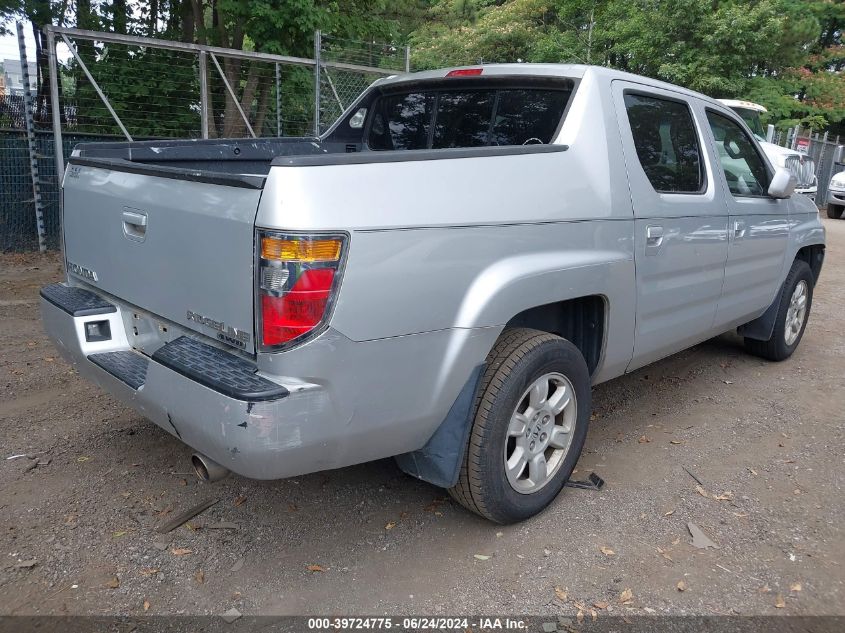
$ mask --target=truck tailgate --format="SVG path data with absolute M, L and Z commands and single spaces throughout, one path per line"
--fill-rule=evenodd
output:
M 84 159 L 70 162 L 64 182 L 64 222 L 65 254 L 70 274 L 91 285 L 156 315 L 249 352 L 254 351 L 253 286 L 254 222 L 263 183 L 263 177 L 244 177 L 156 167 L 121 161 Z

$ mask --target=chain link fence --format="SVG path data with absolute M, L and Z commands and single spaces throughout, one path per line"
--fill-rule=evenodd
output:
M 57 176 L 75 145 L 81 142 L 189 138 L 308 136 L 327 129 L 373 80 L 405 69 L 408 57 L 407 48 L 315 35 L 315 58 L 300 58 L 66 28 L 47 27 L 47 38 L 54 50 L 51 61 L 57 70 L 48 87 L 40 85 L 29 113 L 23 96 L 0 94 L 0 252 L 59 247 L 60 236 L 60 184 Z M 34 141 L 29 144 L 27 134 L 28 115 Z M 25 61 L 26 53 L 21 39 L 21 57 Z M 57 142 L 63 150 L 56 156 Z
M 320 131 L 325 131 L 355 100 L 369 85 L 383 74 L 352 71 L 327 67 L 326 62 L 332 62 L 386 70 L 390 74 L 410 72 L 410 48 L 372 42 L 364 42 L 322 35 L 318 33 L 318 58 L 320 62 Z

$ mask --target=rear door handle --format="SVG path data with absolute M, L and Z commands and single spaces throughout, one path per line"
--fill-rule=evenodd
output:
M 734 241 L 742 240 L 745 236 L 746 230 L 746 223 L 741 220 L 735 220 L 733 223 L 733 235 Z
M 654 225 L 646 226 L 646 236 L 645 255 L 655 255 L 660 251 L 664 238 L 664 230 L 662 226 Z
M 146 213 L 128 208 L 124 208 L 122 213 L 123 227 L 124 235 L 129 239 L 135 241 L 144 241 L 148 223 L 148 218 Z

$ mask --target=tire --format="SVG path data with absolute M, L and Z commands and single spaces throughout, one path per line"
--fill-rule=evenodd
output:
M 747 351 L 752 354 L 773 361 L 781 361 L 790 357 L 798 346 L 804 333 L 812 305 L 813 289 L 813 276 L 809 265 L 801 260 L 795 260 L 783 285 L 780 297 L 780 303 L 772 334 L 769 340 L 763 341 L 745 338 L 744 343 Z M 804 309 L 803 314 L 799 314 L 792 310 L 797 290 L 803 284 L 804 291 Z M 791 335 L 787 329 L 791 329 Z
M 827 214 L 828 218 L 835 219 L 840 219 L 845 211 L 845 207 L 828 203 L 827 208 Z
M 524 520 L 542 511 L 555 499 L 574 469 L 583 447 L 591 412 L 591 388 L 589 371 L 581 353 L 571 342 L 552 334 L 525 328 L 505 329 L 488 357 L 487 364 L 476 396 L 474 417 L 457 484 L 448 491 L 454 499 L 471 511 L 497 523 L 506 524 Z M 523 455 L 529 459 L 520 475 L 516 468 L 506 469 L 508 455 L 515 465 Z M 538 395 L 545 383 L 548 397 L 543 399 Z M 529 423 L 515 432 L 522 419 Z M 532 394 L 528 393 L 529 387 L 536 387 Z M 540 453 L 547 462 L 538 461 Z M 532 409 L 532 403 L 541 405 Z

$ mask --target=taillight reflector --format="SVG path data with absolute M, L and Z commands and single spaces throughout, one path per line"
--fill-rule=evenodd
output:
M 467 69 L 458 69 L 447 72 L 446 78 L 452 77 L 475 76 L 481 75 L 484 69 L 480 68 L 469 68 Z

